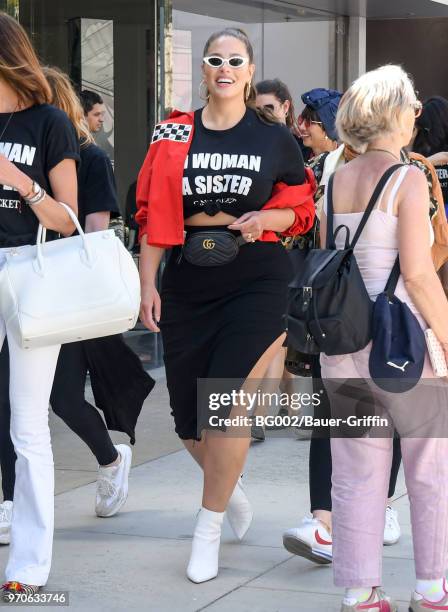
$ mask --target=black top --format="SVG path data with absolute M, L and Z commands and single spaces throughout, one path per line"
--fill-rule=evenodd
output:
M 110 211 L 112 216 L 118 216 L 119 212 L 115 179 L 111 162 L 108 156 L 100 147 L 93 143 L 81 146 L 80 150 L 81 156 L 81 163 L 78 178 L 78 216 L 82 227 L 84 228 L 86 216 L 93 213 L 99 212 Z
M 50 105 L 42 104 L 14 113 L 0 141 L 0 153 L 16 164 L 18 168 L 34 180 L 52 196 L 49 178 L 50 171 L 64 159 L 73 159 L 79 162 L 79 143 L 74 128 L 64 112 Z M 25 245 L 35 242 L 38 225 L 38 219 L 32 210 L 20 197 L 19 193 L 6 185 L 0 185 L 0 247 Z M 12 113 L 0 113 L 0 135 L 3 131 Z
M 447 165 L 437 166 L 435 167 L 440 183 L 442 189 L 445 206 L 447 209 L 448 201 L 448 163 Z
M 281 181 L 289 185 L 295 185 L 303 183 L 305 179 L 304 163 L 299 146 L 287 127 L 279 124 L 268 124 L 263 122 L 254 110 L 248 108 L 240 122 L 231 129 L 218 131 L 205 128 L 202 122 L 202 109 L 197 110 L 194 117 L 195 129 L 193 138 L 185 164 L 183 183 L 183 202 L 185 219 L 203 211 L 212 217 L 220 211 L 238 217 L 247 212 L 260 210 L 270 198 L 274 184 Z

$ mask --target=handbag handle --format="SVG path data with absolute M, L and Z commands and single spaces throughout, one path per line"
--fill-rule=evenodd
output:
M 73 222 L 82 240 L 87 264 L 92 268 L 93 262 L 93 253 L 87 242 L 85 233 L 82 228 L 77 217 L 71 208 L 63 202 L 58 202 L 64 208 Z M 44 265 L 43 244 L 45 244 L 46 238 L 46 228 L 41 224 L 39 224 L 36 243 L 36 256 L 38 272 L 43 275 L 44 273 Z

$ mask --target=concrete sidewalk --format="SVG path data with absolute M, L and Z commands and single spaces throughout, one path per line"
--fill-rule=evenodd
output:
M 282 547 L 282 530 L 295 525 L 308 508 L 308 443 L 291 437 L 274 437 L 252 446 L 245 474 L 245 485 L 255 511 L 254 522 L 243 544 L 236 542 L 228 525 L 224 527 L 221 550 L 220 573 L 217 579 L 201 585 L 191 584 L 185 576 L 195 518 L 201 499 L 200 472 L 173 433 L 164 381 L 160 380 L 147 402 L 138 427 L 128 502 L 121 513 L 109 519 L 97 519 L 93 513 L 96 472 L 95 462 L 83 445 L 60 421 L 52 420 L 57 482 L 56 521 L 53 567 L 47 589 L 70 591 L 70 609 L 91 611 L 114 610 L 118 611 L 185 612 L 201 610 L 243 612 L 256 610 L 266 612 L 282 611 L 321 612 L 340 610 L 340 590 L 333 587 L 331 566 L 316 566 L 303 559 L 291 555 Z M 400 610 L 406 611 L 414 576 L 408 504 L 401 475 L 397 502 L 403 534 L 400 544 L 384 549 L 384 585 L 388 592 L 400 601 Z M 0 547 L 0 566 L 5 567 L 8 551 L 7 547 Z M 124 436 L 114 435 L 115 440 L 126 441 Z

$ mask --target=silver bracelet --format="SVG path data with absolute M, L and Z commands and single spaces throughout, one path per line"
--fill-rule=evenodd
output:
M 38 193 L 34 196 L 30 198 L 25 199 L 25 202 L 29 205 L 38 205 L 46 196 L 47 195 L 45 190 L 41 187 Z

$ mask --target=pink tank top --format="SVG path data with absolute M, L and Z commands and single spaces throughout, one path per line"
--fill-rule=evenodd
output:
M 385 211 L 376 208 L 381 203 L 383 195 L 395 173 L 389 178 L 377 202 L 355 247 L 356 260 L 370 297 L 373 301 L 384 289 L 395 261 L 398 254 L 398 217 L 393 214 L 393 207 L 396 196 L 409 167 L 405 166 L 399 171 L 399 175 L 390 194 Z M 363 215 L 363 211 L 352 213 L 334 213 L 334 228 L 342 224 L 349 228 L 352 239 Z M 421 324 L 426 327 L 424 322 L 412 301 L 405 287 L 401 275 L 395 293 L 398 298 L 407 303 L 412 312 L 417 316 Z M 344 248 L 345 238 L 345 231 L 341 230 L 338 234 L 336 241 L 336 245 L 338 249 Z M 432 246 L 434 239 L 432 227 L 429 220 L 428 238 Z M 327 215 L 327 196 L 324 200 L 324 211 Z

